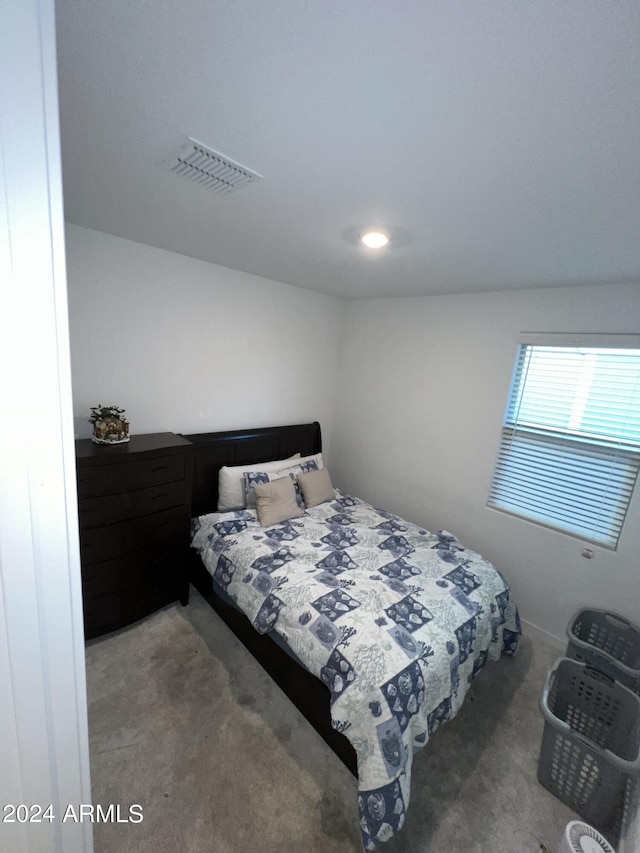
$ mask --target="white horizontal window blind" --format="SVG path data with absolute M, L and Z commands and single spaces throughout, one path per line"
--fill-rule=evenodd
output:
M 616 547 L 640 466 L 640 349 L 540 345 L 522 344 L 519 348 L 488 505 L 563 531 L 610 548 Z

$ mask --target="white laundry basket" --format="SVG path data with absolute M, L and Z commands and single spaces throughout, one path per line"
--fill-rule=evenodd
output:
M 581 821 L 571 821 L 566 827 L 559 853 L 615 853 L 615 851 L 604 837 L 592 827 Z

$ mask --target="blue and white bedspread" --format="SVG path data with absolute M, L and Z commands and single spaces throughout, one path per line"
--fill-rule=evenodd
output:
M 303 517 L 262 529 L 253 510 L 211 514 L 194 519 L 192 543 L 215 580 L 239 606 L 260 633 L 276 630 L 310 671 L 324 682 L 330 691 L 332 725 L 349 739 L 358 755 L 360 823 L 365 848 L 370 850 L 402 828 L 409 801 L 412 757 L 441 725 L 455 716 L 473 679 L 488 660 L 515 653 L 520 632 L 519 616 L 506 583 L 494 566 L 444 531 L 435 534 L 338 491 L 336 500 L 307 510 Z

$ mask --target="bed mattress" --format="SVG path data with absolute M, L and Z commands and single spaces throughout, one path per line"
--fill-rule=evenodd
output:
M 490 562 L 467 548 L 446 530 L 433 533 L 351 496 L 336 492 L 336 499 L 305 511 L 305 516 L 266 528 L 261 527 L 254 510 L 207 514 L 192 521 L 192 543 L 215 581 L 246 615 L 257 631 L 278 633 L 305 667 L 328 686 L 332 727 L 348 738 L 357 753 L 359 789 L 358 804 L 364 849 L 370 850 L 402 828 L 410 798 L 411 761 L 415 752 L 425 746 L 438 727 L 456 714 L 472 682 L 486 662 L 516 651 L 520 628 L 518 613 L 504 578 Z

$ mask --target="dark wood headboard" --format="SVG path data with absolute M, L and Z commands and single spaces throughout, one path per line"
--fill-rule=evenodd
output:
M 298 452 L 303 456 L 319 453 L 322 449 L 321 431 L 319 422 L 305 424 L 184 435 L 193 445 L 193 464 L 192 517 L 216 511 L 218 498 L 218 474 L 221 467 L 227 465 L 244 465 L 287 458 Z

